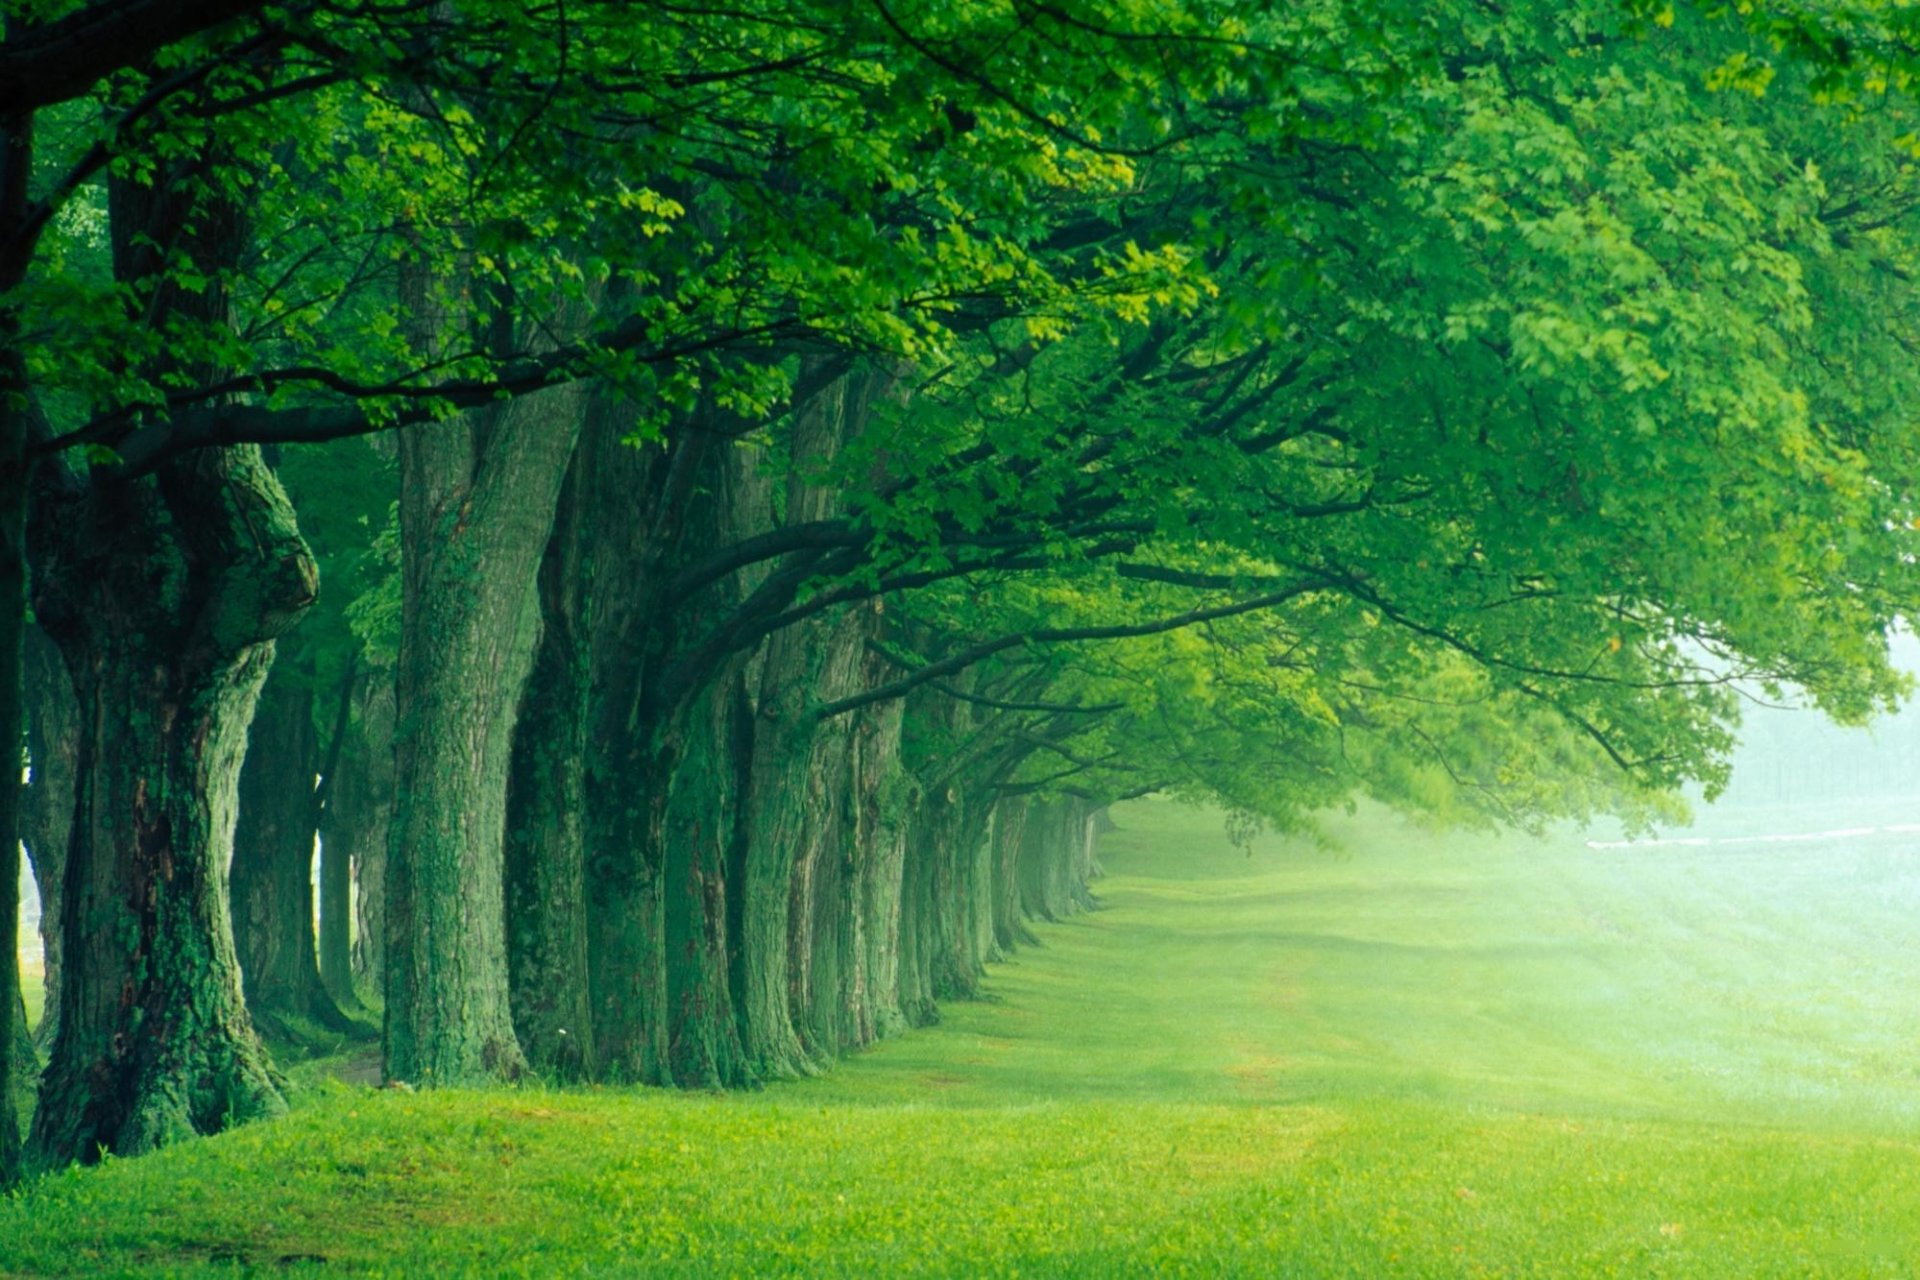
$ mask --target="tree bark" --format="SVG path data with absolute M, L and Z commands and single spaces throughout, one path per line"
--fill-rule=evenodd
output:
M 755 1072 L 771 1079 L 822 1069 L 843 1033 L 836 1025 L 818 1025 L 811 1012 L 815 982 L 838 986 L 837 977 L 812 973 L 817 959 L 833 970 L 839 969 L 836 950 L 816 951 L 816 929 L 836 932 L 842 851 L 851 762 L 850 724 L 842 717 L 822 724 L 813 707 L 858 691 L 872 610 L 842 609 L 780 630 L 766 640 L 757 689 L 751 785 L 746 806 L 741 916 L 735 970 L 742 1038 Z M 796 411 L 790 434 L 783 518 L 788 525 L 807 525 L 841 515 L 841 492 L 814 480 L 866 426 L 874 398 L 887 384 L 882 374 L 862 372 L 840 377 Z
M 253 446 L 208 450 L 132 483 L 100 476 L 35 511 L 36 612 L 60 648 L 73 677 L 82 726 L 75 814 L 66 868 L 60 1026 L 32 1125 L 32 1160 L 41 1167 L 96 1159 L 101 1149 L 124 1156 L 281 1110 L 283 1103 L 243 1003 L 228 914 L 226 870 L 231 852 L 238 776 L 248 723 L 277 637 L 313 600 L 318 577 L 283 493 Z
M 620 440 L 618 402 L 608 399 L 596 413 L 583 443 L 588 556 L 591 565 L 589 717 L 585 808 L 589 983 L 594 1044 L 602 1078 L 615 1083 L 670 1083 L 665 874 L 669 781 L 683 749 L 684 725 L 653 701 L 661 668 L 672 654 L 678 602 L 667 599 L 662 585 L 688 525 L 686 517 L 696 490 L 711 481 L 712 444 L 704 437 L 676 438 L 666 450 L 637 449 Z
M 741 664 L 735 663 L 700 695 L 686 720 L 683 743 L 669 787 L 663 863 L 665 886 L 664 935 L 669 1023 L 669 1066 L 674 1083 L 689 1088 L 735 1087 L 757 1082 L 742 1048 L 730 970 L 744 940 L 729 934 L 738 929 L 741 818 L 751 746 L 750 719 Z
M 294 677 L 269 675 L 256 708 L 240 779 L 230 887 L 235 936 L 248 1006 L 257 1026 L 276 1038 L 301 1043 L 312 1040 L 314 1027 L 338 1035 L 362 1034 L 365 1029 L 341 1011 L 322 983 L 317 964 L 313 870 L 319 816 L 315 788 L 321 753 L 312 690 Z
M 898 915 L 905 824 L 887 799 L 900 793 L 898 703 L 827 721 L 815 733 L 808 808 L 815 814 L 794 873 L 789 947 L 793 1016 L 802 1044 L 820 1061 L 843 1055 L 903 1026 L 898 1001 Z M 852 663 L 842 678 L 848 690 L 866 687 L 886 671 L 866 648 L 866 640 L 878 632 L 881 616 L 877 603 L 850 610 L 829 643 Z M 841 696 L 823 687 L 819 700 Z
M 994 806 L 991 843 L 992 855 L 992 913 L 993 947 L 990 959 L 1004 959 L 1022 945 L 1030 945 L 1038 940 L 1026 925 L 1021 910 L 1019 864 L 1030 806 L 1026 796 L 1001 797 Z
M 1096 906 L 1088 885 L 1095 872 L 1091 815 L 1085 802 L 1071 796 L 1031 802 L 1020 854 L 1019 881 L 1022 911 L 1031 918 L 1054 921 Z
M 588 976 L 584 826 L 589 670 L 584 637 L 587 625 L 580 501 L 584 449 L 576 451 L 538 578 L 543 633 L 517 719 L 507 800 L 505 863 L 511 1009 L 518 1038 L 533 1069 L 566 1082 L 590 1078 L 596 1070 Z
M 910 1024 L 902 1002 L 901 957 L 901 910 L 911 786 L 901 762 L 902 704 L 890 701 L 855 712 L 852 831 L 857 919 L 851 995 L 856 1012 L 854 1047 L 898 1034 Z M 869 653 L 864 684 L 871 686 L 884 676 L 880 658 Z
M 558 496 L 579 432 L 586 392 L 577 384 L 540 392 L 436 426 L 408 431 L 402 438 L 403 623 L 397 675 L 396 798 L 388 850 L 385 1072 L 389 1080 L 445 1085 L 516 1078 L 526 1067 L 511 1020 L 503 896 L 505 803 L 513 730 L 538 636 L 536 576 L 553 527 Z
M 384 990 L 385 868 L 393 789 L 394 684 L 390 670 L 364 671 L 356 681 L 354 714 L 349 721 L 322 819 L 321 836 L 324 848 L 336 851 L 339 863 L 351 865 L 354 889 L 352 907 L 356 929 L 352 944 L 351 975 L 372 992 Z M 328 978 L 323 950 L 322 978 Z

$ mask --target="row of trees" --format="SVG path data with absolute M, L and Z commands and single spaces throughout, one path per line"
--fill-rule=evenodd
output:
M 0 777 L 0 851 L 25 833 L 46 904 L 55 992 L 26 1161 L 39 1168 L 151 1147 L 277 1111 L 281 1088 L 255 1030 L 352 1033 L 377 993 L 388 1078 L 451 1085 L 523 1075 L 729 1086 L 806 1071 L 974 991 L 983 962 L 1086 898 L 1092 815 L 1117 796 L 1173 789 L 1279 824 L 1362 793 L 1451 820 L 1654 811 L 1682 780 L 1720 781 L 1738 679 L 1804 686 L 1832 713 L 1858 718 L 1899 694 L 1884 638 L 1915 594 L 1911 124 L 1882 18 L 1726 21 L 1615 5 L 974 3 L 192 5 L 108 0 L 74 9 L 8 5 L 0 61 L 0 584 L 0 732 L 27 740 L 33 783 Z M 318 950 L 308 878 L 315 830 L 324 831 Z

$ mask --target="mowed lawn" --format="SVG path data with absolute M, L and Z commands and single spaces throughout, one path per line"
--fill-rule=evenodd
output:
M 1039 929 L 1044 945 L 993 971 L 990 1000 L 947 1009 L 943 1025 L 884 1044 L 824 1077 L 737 1096 L 545 1090 L 407 1095 L 330 1083 L 306 1086 L 292 1117 L 142 1159 L 54 1177 L 0 1208 L 0 1274 L 753 1275 L 1912 1276 L 1920 1262 L 1920 835 L 1881 835 L 1773 844 L 1592 850 L 1581 837 L 1433 836 L 1372 812 L 1329 823 L 1339 848 L 1268 839 L 1248 854 L 1227 844 L 1217 815 L 1143 801 L 1123 808 L 1104 846 L 1103 911 Z

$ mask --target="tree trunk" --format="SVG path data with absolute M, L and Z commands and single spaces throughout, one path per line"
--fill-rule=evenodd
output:
M 44 961 L 43 977 L 45 996 L 41 1021 L 33 1034 L 41 1053 L 50 1051 L 57 1029 L 62 966 L 61 929 L 65 861 L 74 814 L 75 775 L 79 750 L 78 709 L 71 680 L 55 643 L 37 625 L 27 628 L 25 685 L 31 782 L 25 793 L 19 831 L 31 863 L 41 907 L 40 928 Z
M 505 863 L 511 1009 L 517 1035 L 533 1069 L 566 1082 L 590 1078 L 596 1069 L 588 978 L 584 825 L 588 700 L 588 669 L 579 490 L 585 450 L 579 450 L 570 471 L 538 578 L 543 634 L 523 697 L 515 733 L 507 803 Z
M 514 725 L 538 638 L 537 573 L 552 531 L 559 492 L 579 431 L 586 393 L 578 384 L 543 391 L 434 427 L 408 431 L 402 440 L 403 623 L 397 676 L 396 797 L 388 851 L 385 1073 L 389 1079 L 424 1084 L 452 1084 L 516 1078 L 526 1065 L 512 1027 L 503 899 L 505 803 Z
M 737 896 L 743 797 L 751 748 L 751 717 L 738 662 L 699 696 L 686 725 L 685 746 L 671 780 L 666 821 L 664 931 L 669 1022 L 669 1065 L 674 1083 L 687 1088 L 733 1087 L 756 1082 L 742 1049 L 729 963 L 744 940 L 728 936 L 739 920 Z
M 899 792 L 898 703 L 873 707 L 817 726 L 813 747 L 815 766 L 806 783 L 819 798 L 808 803 L 816 814 L 795 870 L 790 957 L 794 1021 L 803 1045 L 820 1061 L 836 1057 L 897 1031 L 902 1024 L 898 1001 L 898 911 L 904 825 L 882 800 Z M 878 631 L 881 614 L 876 604 L 850 611 L 832 641 L 852 661 L 843 678 L 846 691 L 866 687 L 882 676 L 881 660 L 866 650 L 866 640 Z M 819 700 L 841 696 L 823 687 Z
M 333 845 L 322 835 L 319 858 L 319 929 L 318 944 L 319 976 L 324 991 L 338 1010 L 349 1015 L 364 1009 L 353 986 L 352 965 L 353 894 L 351 850 Z
M 1019 881 L 1022 909 L 1028 917 L 1053 921 L 1096 906 L 1087 885 L 1095 870 L 1092 854 L 1091 818 L 1085 802 L 1072 797 L 1031 802 L 1020 854 Z
M 663 850 L 666 842 L 667 781 L 678 758 L 674 732 L 650 718 L 646 701 L 667 631 L 670 603 L 659 599 L 663 532 L 678 523 L 672 490 L 693 487 L 690 476 L 676 485 L 674 461 L 664 452 L 623 444 L 617 402 L 610 397 L 597 406 L 581 445 L 586 554 L 591 570 L 588 616 L 589 732 L 586 745 L 585 864 L 589 993 L 593 1043 L 601 1078 L 616 1083 L 669 1083 Z M 699 446 L 675 445 L 682 474 L 691 469 Z
M 855 1046 L 898 1034 L 910 1024 L 902 1003 L 901 956 L 901 909 L 911 786 L 900 759 L 902 704 L 892 701 L 855 712 L 853 739 L 855 755 L 852 771 L 854 820 L 850 837 L 855 860 L 856 950 L 851 989 L 857 1014 Z M 869 653 L 864 684 L 874 685 L 884 676 L 880 658 Z
M 1029 802 L 1024 796 L 1002 797 L 994 806 L 991 847 L 993 959 L 1004 959 L 1022 945 L 1030 945 L 1038 940 L 1027 927 L 1021 912 L 1019 863 L 1029 812 Z
M 348 768 L 346 750 L 356 738 L 351 725 L 361 686 L 357 655 L 347 662 L 334 695 L 330 735 L 322 756 L 323 779 L 317 792 L 320 845 L 318 860 L 318 969 L 322 988 L 337 1009 L 349 1015 L 365 1012 L 354 986 L 352 952 L 354 911 L 353 896 L 354 853 L 351 839 L 343 846 L 329 838 L 330 816 L 343 769 Z
M 987 830 L 984 807 L 956 788 L 923 798 L 916 811 L 915 852 L 928 864 L 926 872 L 931 881 L 924 904 L 931 916 L 927 935 L 929 978 L 935 1000 L 976 999 L 985 968 L 979 923 Z
M 314 791 L 322 747 L 314 722 L 314 695 L 297 677 L 270 675 L 259 698 L 240 775 L 231 880 L 234 932 L 248 1007 L 258 1028 L 277 1038 L 297 1042 L 311 1041 L 315 1027 L 336 1034 L 357 1034 L 365 1030 L 340 1010 L 321 981 L 317 963 L 313 878 L 315 839 L 320 819 Z
M 823 725 L 813 717 L 812 706 L 856 691 L 863 670 L 866 610 L 841 612 L 798 624 L 770 637 L 763 666 L 749 789 L 738 980 L 743 1038 L 756 1071 L 770 1079 L 817 1071 L 831 1052 L 805 1035 L 815 959 L 814 927 L 823 922 L 832 930 L 837 868 L 822 866 L 844 857 L 842 818 L 848 801 L 852 725 L 845 720 Z
M 283 1104 L 243 1003 L 228 914 L 226 870 L 231 852 L 238 776 L 250 716 L 277 637 L 312 603 L 318 578 L 283 492 L 252 446 L 203 451 L 136 482 L 101 477 L 37 506 L 34 523 L 36 610 L 72 672 L 82 725 L 75 813 L 65 879 L 60 1026 L 32 1125 L 32 1159 L 41 1167 L 95 1159 L 102 1149 L 123 1156 L 281 1110 Z
M 337 852 L 339 863 L 351 865 L 354 889 L 352 908 L 356 929 L 352 944 L 351 973 L 369 992 L 384 990 L 385 869 L 393 790 L 394 685 L 390 670 L 365 671 L 356 682 L 354 715 L 348 723 L 322 819 L 322 847 Z M 328 979 L 323 949 L 322 978 Z

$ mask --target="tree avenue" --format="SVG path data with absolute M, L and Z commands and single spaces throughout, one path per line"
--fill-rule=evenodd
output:
M 1718 15 L 1631 6 L 978 0 L 745 5 L 715 14 L 666 5 L 100 4 L 6 4 L 0 74 L 0 730 L 26 745 L 29 776 L 0 775 L 0 965 L 14 965 L 12 859 L 24 838 L 46 912 L 48 1014 L 29 1040 L 13 968 L 0 969 L 0 1176 L 142 1151 L 283 1109 L 271 1054 L 379 1032 L 385 1077 L 419 1087 L 542 1078 L 731 1088 L 810 1072 L 976 993 L 984 964 L 1027 941 L 1026 922 L 1088 908 L 1100 809 L 1117 798 L 1170 790 L 1282 827 L 1361 794 L 1453 822 L 1671 813 L 1682 783 L 1721 784 L 1742 683 L 1804 689 L 1835 716 L 1859 720 L 1901 696 L 1885 641 L 1917 595 L 1913 127 L 1899 32 L 1865 12 Z M 9 1106 L 34 1105 L 24 1152 Z

